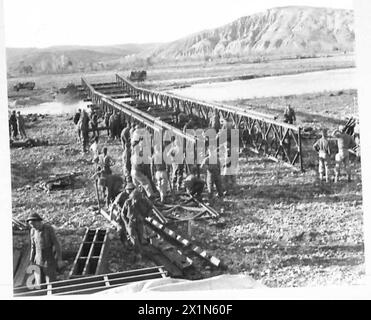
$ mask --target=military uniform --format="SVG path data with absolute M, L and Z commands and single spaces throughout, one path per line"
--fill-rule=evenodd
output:
M 89 126 L 89 118 L 86 112 L 84 111 L 83 111 L 78 124 L 78 129 L 79 127 L 82 137 L 82 147 L 84 153 L 85 151 L 86 153 L 89 140 L 89 132 L 88 134 Z
M 110 116 L 111 116 L 109 112 L 106 112 L 104 116 L 104 123 L 107 129 L 107 136 L 110 136 L 110 130 L 109 126 L 110 126 L 109 122 Z
M 56 280 L 58 264 L 57 260 L 61 260 L 61 248 L 59 243 L 56 237 L 53 227 L 48 224 L 42 224 L 41 229 L 39 230 L 32 228 L 30 232 L 31 240 L 31 248 L 30 261 L 39 267 L 41 272 L 40 274 L 35 273 L 36 281 L 37 284 L 48 282 L 52 282 Z M 56 252 L 52 249 L 54 248 Z
M 116 196 L 122 191 L 123 184 L 123 180 L 121 176 L 116 175 L 112 174 L 113 175 L 103 175 L 99 180 L 100 185 L 107 191 L 106 202 L 107 208 L 111 202 L 112 201 L 114 201 Z
M 132 147 L 128 146 L 124 149 L 122 156 L 123 170 L 123 174 L 127 182 L 132 181 L 131 174 L 131 148 Z
M 285 110 L 284 115 L 284 122 L 289 124 L 293 124 L 296 120 L 296 117 L 295 112 L 292 108 L 288 106 Z
M 221 174 L 221 169 L 219 159 L 217 159 L 217 163 L 210 164 L 210 160 L 208 156 L 202 164 L 202 166 L 206 166 L 206 182 L 209 195 L 209 198 L 212 198 L 213 186 L 215 185 L 219 198 L 223 196 L 223 192 Z
M 148 197 L 150 197 L 150 198 L 154 196 L 154 192 L 152 186 L 152 184 L 145 171 L 145 164 L 138 162 L 140 161 L 139 157 L 134 154 L 131 157 L 131 174 L 132 180 L 135 186 L 137 187 L 141 186 L 145 191 Z
M 96 113 L 93 113 L 91 117 L 91 122 L 90 120 L 91 128 L 93 133 L 93 137 L 94 137 L 98 136 L 99 138 L 98 123 L 98 117 Z
M 340 174 L 340 168 L 343 163 L 344 167 L 344 168 L 347 173 L 348 182 L 349 181 L 351 181 L 351 169 L 349 166 L 349 149 L 353 148 L 355 146 L 355 142 L 352 136 L 349 135 L 345 133 L 341 132 L 341 130 L 335 130 L 333 134 L 333 135 L 337 140 L 338 148 L 338 152 L 335 157 L 335 182 L 337 182 L 339 178 Z
M 169 156 L 171 160 L 172 174 L 172 186 L 173 190 L 175 190 L 179 191 L 181 188 L 183 180 L 184 167 L 184 163 L 178 163 L 180 159 L 178 159 L 178 155 L 181 151 L 179 147 L 180 146 L 174 145 L 175 146 L 171 147 L 168 153 L 168 158 Z M 182 157 L 183 159 L 183 154 Z
M 184 181 L 184 184 L 187 191 L 190 195 L 194 196 L 198 199 L 201 200 L 202 196 L 202 194 L 205 184 L 205 182 L 199 178 L 194 174 L 189 174 Z
M 156 181 L 156 186 L 160 194 L 160 198 L 161 202 L 163 202 L 166 196 L 166 194 L 168 190 L 169 185 L 169 181 L 166 164 L 165 163 L 163 159 L 161 154 L 155 153 L 153 156 L 152 170 L 154 174 Z M 161 157 L 161 163 L 156 163 L 156 157 Z
M 17 117 L 17 123 L 19 134 L 20 134 L 22 139 L 28 138 L 27 137 L 25 130 L 25 121 L 22 115 L 18 114 Z
M 140 254 L 142 250 L 142 246 L 145 242 L 144 235 L 144 220 L 150 213 L 152 209 L 153 205 L 148 199 L 144 198 L 138 190 L 134 190 L 130 195 L 128 199 L 125 203 L 122 209 L 120 216 L 121 221 L 125 226 L 128 239 L 134 247 L 136 253 Z
M 328 171 L 328 164 L 331 153 L 328 140 L 324 137 L 323 137 L 314 143 L 313 148 L 317 153 L 318 151 L 319 161 L 319 176 L 321 181 L 323 179 L 323 175 L 325 175 L 326 182 L 330 181 L 329 180 Z
M 18 129 L 17 120 L 15 112 L 13 112 L 10 117 L 9 120 L 9 124 L 12 132 L 12 136 L 15 140 L 17 138 L 18 134 Z

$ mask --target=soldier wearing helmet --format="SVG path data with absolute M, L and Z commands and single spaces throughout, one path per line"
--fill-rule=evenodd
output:
M 144 231 L 144 219 L 151 213 L 153 205 L 152 205 L 151 201 L 144 197 L 140 191 L 135 189 L 131 193 L 125 203 L 122 209 L 119 217 L 120 221 L 125 227 L 127 235 L 127 238 L 132 245 L 133 245 L 136 256 L 136 259 L 140 259 L 142 250 L 142 246 L 145 244 Z

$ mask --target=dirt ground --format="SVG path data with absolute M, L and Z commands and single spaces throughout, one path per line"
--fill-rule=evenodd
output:
M 224 202 L 213 204 L 222 215 L 222 223 L 217 224 L 206 221 L 194 222 L 192 226 L 193 241 L 226 263 L 228 267 L 227 273 L 246 273 L 269 287 L 290 287 L 362 283 L 364 274 L 363 218 L 362 207 L 362 187 L 360 163 L 352 158 L 353 182 L 347 183 L 344 176 L 338 184 L 320 184 L 316 178 L 315 156 L 308 146 L 303 162 L 308 164 L 306 172 L 300 174 L 285 166 L 251 154 L 241 155 L 237 194 L 225 197 Z M 11 150 L 12 196 L 12 215 L 22 221 L 32 212 L 38 213 L 55 226 L 64 251 L 63 258 L 70 263 L 60 277 L 66 279 L 86 227 L 109 227 L 103 217 L 95 214 L 97 203 L 92 175 L 94 170 L 90 154 L 80 154 L 81 147 L 77 142 L 72 116 L 49 116 L 28 124 L 27 133 L 30 137 L 49 140 L 49 146 Z M 343 116 L 343 109 L 339 107 L 338 99 L 343 100 L 342 106 L 352 101 L 356 93 L 352 91 L 341 93 L 337 92 L 290 97 L 290 102 L 295 106 L 303 105 L 303 109 L 297 108 L 300 121 L 304 122 L 305 117 L 316 117 L 319 126 L 325 121 L 335 126 Z M 154 265 L 146 259 L 133 263 L 129 254 L 123 247 L 112 229 L 108 272 L 121 271 Z M 37 187 L 39 183 L 53 174 L 73 172 L 81 172 L 73 187 L 65 190 L 46 192 Z M 121 175 L 121 147 L 118 142 L 109 141 L 103 132 L 102 142 L 108 146 L 109 152 L 117 162 L 112 171 Z M 284 97 L 254 103 L 267 104 L 275 113 Z M 221 271 L 204 270 L 203 277 L 215 275 Z M 320 107 L 323 103 L 330 112 L 321 112 Z M 313 141 L 308 139 L 305 143 L 309 146 Z

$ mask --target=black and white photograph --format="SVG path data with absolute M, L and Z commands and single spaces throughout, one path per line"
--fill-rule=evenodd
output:
M 9 197 L 9 210 L 2 209 L 9 246 L 2 256 L 12 270 L 11 297 L 37 299 L 78 296 L 85 299 L 139 297 L 143 294 L 155 294 L 196 293 L 203 298 L 205 293 L 226 291 L 245 292 L 275 289 L 362 289 L 367 283 L 365 244 L 365 159 L 368 120 L 360 117 L 363 101 L 359 97 L 360 72 L 358 39 L 362 38 L 353 0 L 279 0 L 245 1 L 239 0 L 137 1 L 3 0 L 2 37 L 4 41 L 4 98 L 1 102 L 2 168 L 10 177 L 1 185 Z M 363 1 L 356 1 L 360 10 Z

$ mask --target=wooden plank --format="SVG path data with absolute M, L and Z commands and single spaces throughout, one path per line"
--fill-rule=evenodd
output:
M 15 275 L 20 262 L 21 258 L 21 251 L 22 250 L 16 249 L 14 250 L 13 251 L 13 278 Z
M 88 269 L 90 266 L 92 262 L 92 259 L 91 259 L 94 247 L 94 243 L 96 242 L 98 234 L 98 229 L 96 229 L 95 232 L 94 238 L 90 247 L 89 253 L 87 258 L 86 261 L 86 262 L 82 275 L 83 276 L 92 275 L 86 273 L 89 271 Z
M 18 287 L 24 285 L 26 276 L 26 270 L 27 268 L 30 264 L 30 257 L 31 247 L 30 242 L 27 242 L 25 246 L 22 251 L 19 265 L 16 272 L 14 279 L 14 287 Z

